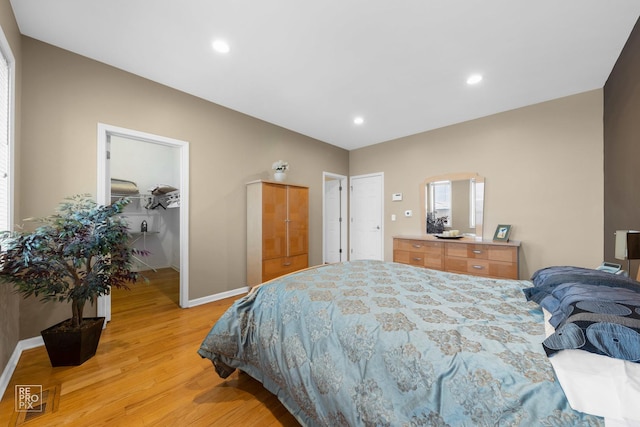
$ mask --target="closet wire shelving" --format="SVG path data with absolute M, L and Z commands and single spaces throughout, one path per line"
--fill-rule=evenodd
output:
M 123 198 L 127 198 L 133 200 L 137 200 L 143 205 L 142 207 L 147 210 L 153 210 L 161 208 L 165 210 L 180 207 L 180 194 L 179 189 L 165 193 L 153 191 L 145 195 L 141 193 L 135 194 L 125 194 L 111 193 L 112 200 Z M 146 244 L 146 239 L 147 235 L 159 234 L 159 231 L 154 231 L 143 230 L 139 231 L 130 231 L 131 243 L 132 248 L 141 238 L 143 243 L 143 251 L 147 251 Z M 157 269 L 146 262 L 139 257 L 134 255 L 133 259 L 157 273 Z

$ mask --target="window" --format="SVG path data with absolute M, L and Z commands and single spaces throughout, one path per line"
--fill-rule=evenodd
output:
M 470 206 L 469 213 L 469 228 L 476 228 L 476 183 L 475 179 L 471 179 L 469 183 L 470 185 L 469 192 L 470 198 L 469 202 Z
M 14 60 L 8 43 L 2 31 L 0 29 L 0 230 L 9 230 L 13 229 L 13 202 L 12 179 L 13 173 L 12 168 L 13 164 L 12 160 L 13 134 L 13 108 Z
M 431 196 L 429 200 L 432 200 L 434 205 L 430 206 L 431 210 L 437 218 L 444 218 L 443 224 L 448 227 L 452 226 L 451 210 L 452 202 L 452 192 L 451 190 L 452 186 L 451 181 L 438 181 L 430 184 Z

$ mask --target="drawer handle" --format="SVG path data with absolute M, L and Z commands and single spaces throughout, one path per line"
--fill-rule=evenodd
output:
M 415 257 L 414 256 L 413 261 L 421 261 L 422 259 L 423 258 Z
M 286 267 L 291 265 L 291 262 L 287 262 L 282 264 L 284 265 L 282 266 L 285 266 Z
M 480 254 L 484 251 L 480 250 L 473 250 L 473 253 L 476 254 Z
M 412 246 L 415 248 L 420 248 L 423 246 L 419 244 L 413 244 Z
M 484 268 L 484 267 L 480 265 L 474 265 L 472 266 L 474 269 L 481 270 Z

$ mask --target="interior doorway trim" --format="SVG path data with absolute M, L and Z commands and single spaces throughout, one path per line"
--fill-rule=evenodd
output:
M 341 261 L 347 261 L 348 255 L 347 208 L 348 191 L 347 176 L 327 172 L 323 172 L 322 177 L 323 199 L 322 198 L 323 226 L 322 242 L 323 246 L 322 252 L 323 256 L 323 264 L 327 264 L 327 241 L 326 241 L 328 222 L 326 208 L 327 204 L 326 201 L 327 193 L 325 185 L 328 180 L 336 180 L 340 182 L 341 189 L 340 194 L 340 237 L 341 257 Z
M 180 178 L 180 212 L 179 216 L 180 238 L 180 257 L 179 268 L 180 281 L 179 304 L 182 308 L 189 307 L 189 182 L 189 146 L 188 142 L 101 123 L 98 123 L 97 140 L 98 145 L 97 154 L 97 203 L 104 205 L 110 202 L 110 173 L 108 161 L 108 141 L 111 136 L 117 136 L 152 143 L 179 148 Z M 98 316 L 104 317 L 107 322 L 111 319 L 111 296 L 107 295 L 99 298 L 97 304 Z

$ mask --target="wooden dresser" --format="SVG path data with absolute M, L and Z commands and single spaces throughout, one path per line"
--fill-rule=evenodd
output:
M 256 181 L 247 184 L 247 285 L 253 286 L 276 277 L 308 267 L 308 222 L 309 210 L 308 187 L 264 181 Z
M 452 272 L 499 278 L 519 279 L 519 250 L 520 242 L 516 241 L 505 242 L 477 241 L 471 238 L 451 239 L 439 239 L 433 236 L 427 235 L 423 236 L 393 236 L 393 260 L 396 262 Z

